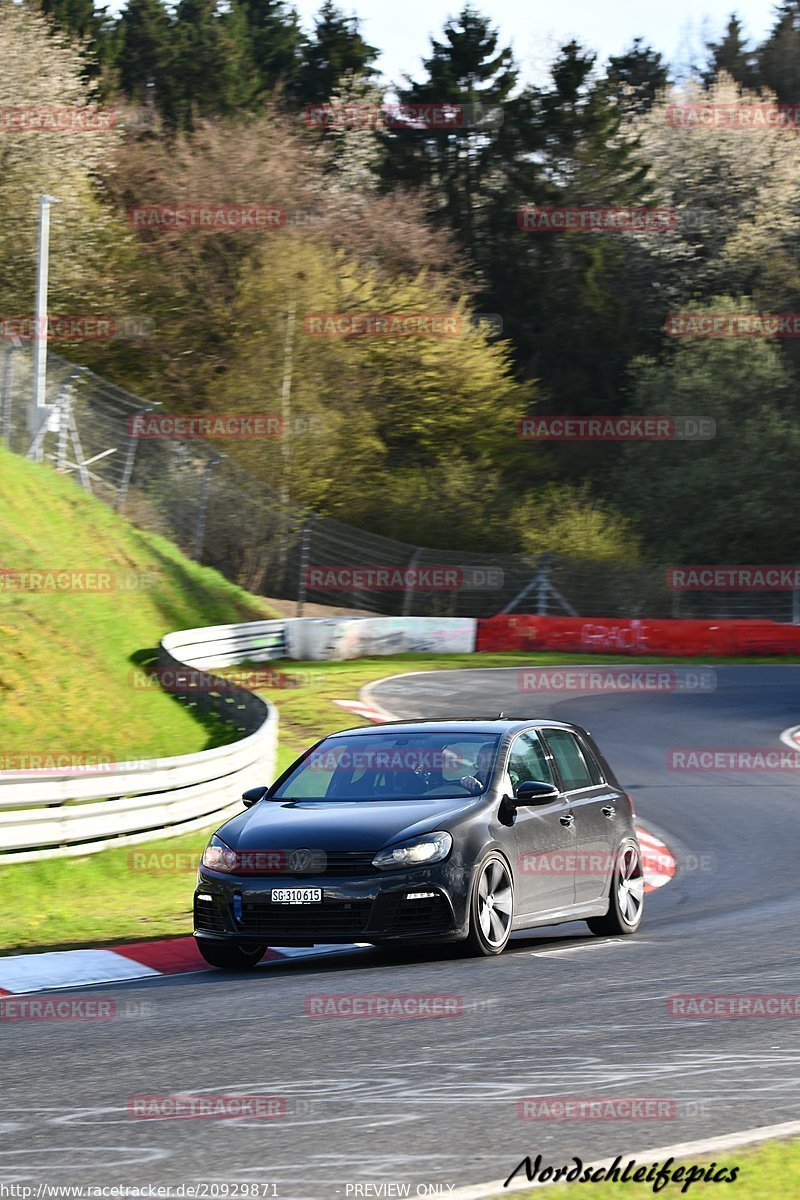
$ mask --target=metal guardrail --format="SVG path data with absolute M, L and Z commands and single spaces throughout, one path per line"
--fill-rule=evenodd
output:
M 211 675 L 200 689 L 195 686 L 171 686 L 169 690 L 205 711 L 212 710 L 243 735 L 233 743 L 189 755 L 117 763 L 78 777 L 67 771 L 36 771 L 21 779 L 18 773 L 0 772 L 0 862 L 9 863 L 84 854 L 117 845 L 174 836 L 225 820 L 241 810 L 241 794 L 246 788 L 271 781 L 276 773 L 278 709 L 236 683 Z M 242 662 L 265 661 L 285 654 L 284 622 L 266 621 L 179 631 L 164 637 L 158 655 L 158 670 L 186 676 L 199 669 L 206 671 Z
M 165 636 L 161 643 L 160 665 L 166 665 L 167 654 L 184 666 L 200 670 L 233 665 L 247 661 L 266 661 L 286 657 L 285 622 L 280 620 L 267 620 L 232 625 L 226 625 L 178 631 Z

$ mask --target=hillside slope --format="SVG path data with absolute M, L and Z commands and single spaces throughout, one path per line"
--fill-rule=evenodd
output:
M 175 629 L 276 615 L 259 599 L 232 585 L 215 571 L 197 566 L 168 541 L 138 529 L 68 479 L 0 449 L 0 769 L 17 766 L 19 759 L 8 757 L 41 753 L 111 754 L 115 759 L 189 753 L 227 739 L 225 727 L 213 722 L 204 724 L 174 698 L 158 690 L 134 686 L 134 671 L 144 652 L 153 649 L 164 634 Z M 25 572 L 98 572 L 95 581 L 83 575 L 70 579 L 68 590 L 30 590 L 30 581 L 16 573 Z M 79 590 L 88 581 L 104 590 Z

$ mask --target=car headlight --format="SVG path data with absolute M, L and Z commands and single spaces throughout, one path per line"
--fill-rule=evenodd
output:
M 236 871 L 237 861 L 237 855 L 217 836 L 213 835 L 202 855 L 202 864 L 212 870 L 230 873 Z
M 387 869 L 436 863 L 446 858 L 452 847 L 452 836 L 445 831 L 427 834 L 401 845 L 379 851 L 373 860 L 373 866 L 382 869 Z

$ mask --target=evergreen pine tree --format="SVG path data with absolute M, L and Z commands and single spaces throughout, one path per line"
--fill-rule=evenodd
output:
M 175 13 L 175 44 L 173 81 L 179 122 L 184 128 L 191 128 L 195 118 L 213 115 L 230 115 L 245 106 L 251 99 L 254 89 L 245 46 L 237 35 L 236 24 L 239 14 L 220 11 L 218 0 L 179 0 Z
M 669 81 L 669 72 L 661 54 L 644 45 L 641 38 L 637 37 L 630 48 L 623 55 L 609 57 L 606 78 L 610 91 L 622 101 L 624 105 L 639 113 L 649 110 L 659 92 L 666 88 Z
M 733 13 L 729 19 L 724 36 L 717 42 L 707 42 L 708 58 L 707 66 L 702 77 L 707 88 L 721 71 L 725 71 L 740 85 L 747 88 L 752 88 L 758 85 L 757 74 L 753 51 L 748 49 L 743 33 L 743 27 L 738 17 Z
M 432 52 L 424 62 L 426 78 L 419 83 L 407 78 L 407 86 L 399 91 L 401 117 L 407 111 L 407 119 L 391 121 L 386 139 L 387 155 L 384 175 L 387 183 L 413 187 L 426 186 L 435 190 L 440 202 L 439 217 L 456 231 L 465 245 L 479 257 L 482 232 L 488 219 L 492 198 L 502 192 L 506 170 L 512 169 L 523 151 L 530 148 L 530 123 L 523 98 L 512 97 L 519 77 L 510 48 L 499 48 L 497 31 L 492 28 L 488 19 L 469 6 L 445 24 L 443 41 L 432 40 Z
M 284 0 L 232 0 L 231 15 L 240 14 L 243 21 L 242 33 L 246 39 L 259 93 L 270 91 L 278 87 L 284 88 L 290 96 L 296 91 L 305 47 L 307 40 L 300 26 L 298 15 L 294 9 L 288 9 Z
M 375 75 L 374 63 L 379 51 L 367 43 L 360 34 L 358 18 L 346 17 L 331 0 L 325 0 L 315 21 L 314 35 L 305 43 L 302 66 L 299 77 L 299 95 L 304 104 L 318 104 L 327 102 L 341 79 L 349 72 L 367 79 Z
M 558 232 L 526 232 L 517 226 L 516 215 L 520 208 L 557 206 L 614 209 L 645 205 L 649 193 L 648 168 L 639 152 L 636 139 L 627 132 L 624 106 L 610 95 L 607 80 L 594 75 L 594 57 L 573 41 L 563 47 L 551 70 L 551 86 L 531 91 L 529 100 L 539 149 L 519 160 L 501 220 L 493 229 L 485 268 L 489 283 L 486 306 L 503 314 L 506 333 L 516 344 L 522 369 L 540 380 L 555 412 L 614 412 L 624 403 L 623 384 L 628 359 L 641 347 L 641 325 L 646 322 L 630 276 L 627 238 L 637 236 L 617 232 L 597 233 L 581 230 Z M 569 467 L 578 475 L 587 466 L 581 448 L 570 447 Z
M 777 11 L 775 24 L 769 36 L 756 52 L 756 57 L 759 85 L 768 87 L 776 93 L 779 103 L 790 104 L 800 103 L 800 0 L 784 0 Z
M 172 75 L 174 50 L 174 36 L 173 23 L 163 0 L 129 0 L 120 17 L 120 38 L 118 55 L 119 87 L 128 99 L 147 108 L 153 108 L 171 125 L 175 120 L 175 99 Z

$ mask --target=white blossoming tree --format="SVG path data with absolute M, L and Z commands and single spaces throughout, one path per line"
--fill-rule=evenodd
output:
M 0 0 L 0 255 L 0 316 L 27 316 L 33 313 L 38 196 L 49 192 L 61 201 L 52 213 L 50 290 L 51 311 L 85 315 L 108 312 L 114 301 L 112 263 L 126 239 L 125 226 L 101 193 L 100 176 L 111 164 L 120 136 L 112 114 L 99 109 L 93 89 L 82 76 L 83 51 L 54 27 L 33 3 Z

